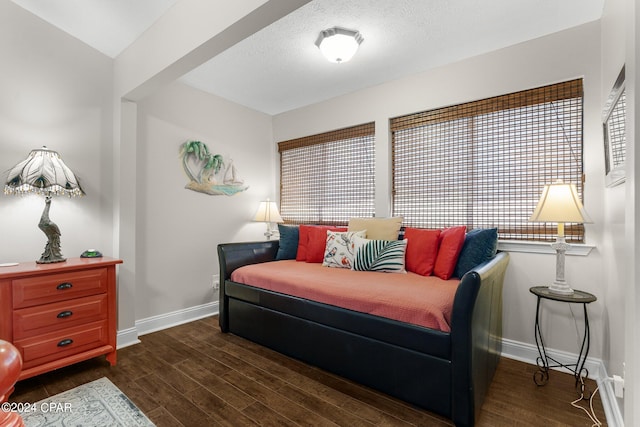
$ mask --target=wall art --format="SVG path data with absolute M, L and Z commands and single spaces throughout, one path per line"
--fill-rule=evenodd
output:
M 248 189 L 243 180 L 238 176 L 236 168 L 231 158 L 225 158 L 219 154 L 212 154 L 206 145 L 200 141 L 188 141 L 181 145 L 180 150 L 180 155 L 182 162 L 183 169 L 190 181 L 184 187 L 194 191 L 212 195 L 225 195 L 230 196 Z

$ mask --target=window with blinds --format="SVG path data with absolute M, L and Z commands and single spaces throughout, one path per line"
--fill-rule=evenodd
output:
M 346 225 L 350 217 L 372 217 L 375 213 L 375 126 L 372 122 L 366 124 L 278 143 L 278 149 L 280 153 L 280 211 L 285 222 L 297 224 L 323 224 Z
M 528 222 L 544 186 L 559 179 L 575 184 L 582 199 L 583 191 L 583 112 L 583 92 L 582 79 L 562 83 L 391 119 L 393 176 L 393 216 L 404 216 L 404 226 L 438 228 L 455 225 L 465 225 L 470 228 L 498 227 L 500 239 L 553 241 L 557 229 L 555 224 L 535 223 Z M 583 224 L 566 224 L 566 241 L 584 242 Z

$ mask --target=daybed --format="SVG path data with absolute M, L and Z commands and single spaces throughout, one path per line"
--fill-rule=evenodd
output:
M 245 265 L 274 262 L 279 247 L 279 241 L 219 244 L 218 249 L 220 268 L 220 307 L 219 322 L 222 331 L 236 334 L 285 354 L 345 377 L 449 418 L 458 426 L 473 426 L 493 377 L 501 352 L 502 322 L 502 287 L 509 256 L 503 252 L 465 274 L 456 289 L 450 314 L 450 331 L 446 332 L 297 297 L 231 280 L 232 272 Z M 371 273 L 402 279 L 408 275 L 388 273 Z M 288 261 L 275 261 L 282 273 Z M 349 270 L 345 273 L 360 274 Z

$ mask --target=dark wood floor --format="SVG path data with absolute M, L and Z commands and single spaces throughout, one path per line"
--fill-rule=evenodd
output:
M 104 376 L 109 378 L 158 426 L 239 426 L 243 425 L 372 426 L 439 426 L 452 425 L 448 420 L 287 357 L 233 335 L 220 333 L 216 316 L 143 336 L 142 343 L 118 351 L 118 364 L 112 368 L 102 357 L 19 382 L 9 401 L 34 402 Z M 570 402 L 576 398 L 572 376 L 553 371 L 548 385 L 539 388 L 531 381 L 535 366 L 503 358 L 481 413 L 478 426 L 592 426 L 591 422 L 584 412 L 571 406 Z M 605 419 L 599 395 L 595 395 L 594 404 L 598 418 L 604 423 Z M 595 384 L 589 380 L 588 389 L 593 391 Z

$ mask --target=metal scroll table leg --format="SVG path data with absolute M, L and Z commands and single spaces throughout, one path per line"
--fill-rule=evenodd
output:
M 585 387 L 583 378 L 588 378 L 588 371 L 585 367 L 586 359 L 589 352 L 590 342 L 590 329 L 587 311 L 587 306 L 586 302 L 583 306 L 584 321 L 585 329 L 581 347 L 576 366 L 576 370 L 574 371 L 575 379 L 575 387 L 577 392 L 585 398 L 589 399 L 588 393 L 585 393 Z
M 537 297 L 535 325 L 535 339 L 539 355 L 536 361 L 538 368 L 538 370 L 534 372 L 533 379 L 535 383 L 539 386 L 545 385 L 548 381 L 549 377 L 549 363 L 544 344 L 541 330 L 539 320 L 540 305 L 541 301 L 540 297 Z

